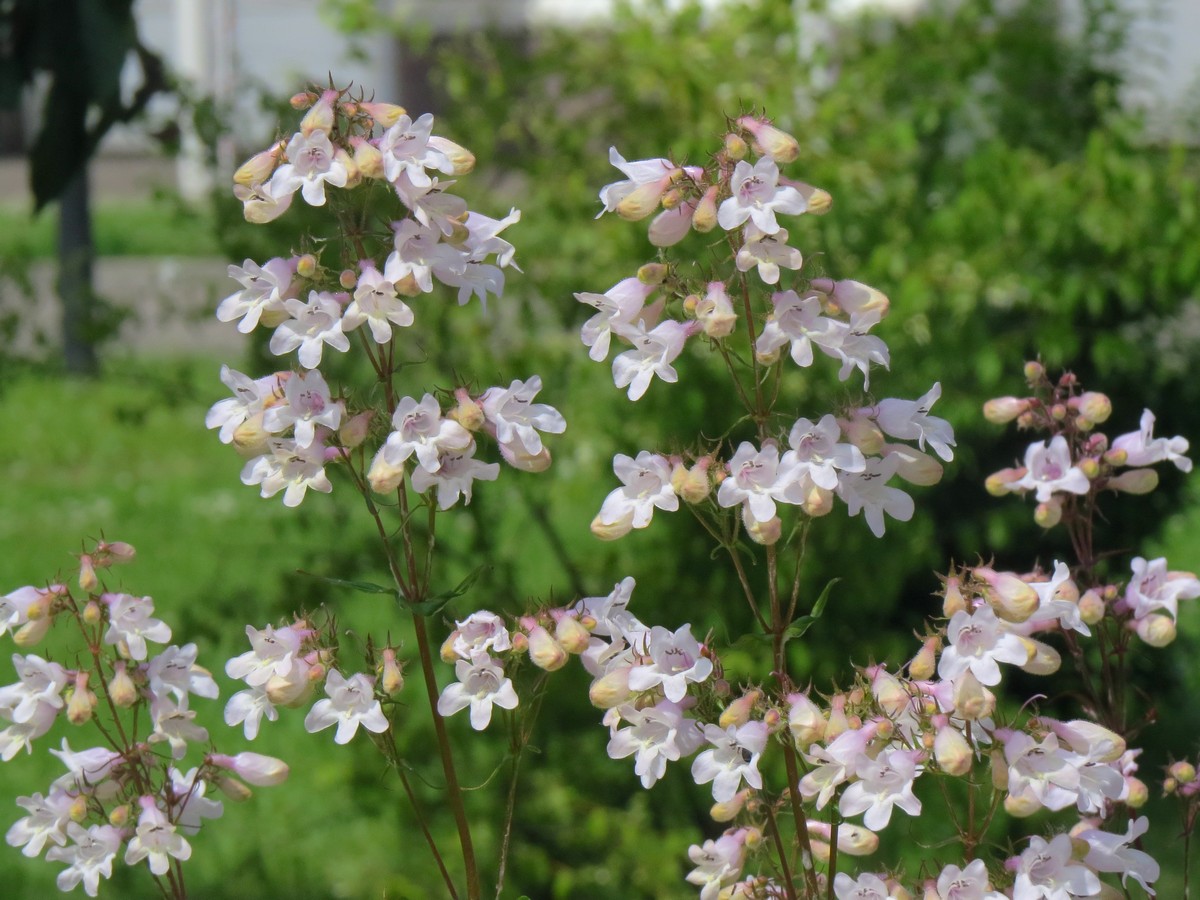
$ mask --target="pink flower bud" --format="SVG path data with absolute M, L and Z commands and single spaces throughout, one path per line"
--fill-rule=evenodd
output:
M 829 514 L 833 508 L 834 492 L 814 484 L 806 491 L 800 505 L 805 514 L 813 518 L 817 518 Z
M 536 473 L 546 471 L 552 463 L 552 457 L 548 448 L 543 446 L 537 454 L 530 454 L 519 439 L 511 442 L 498 444 L 502 458 L 512 467 L 521 471 Z
M 706 189 L 693 211 L 691 223 L 693 229 L 701 233 L 711 232 L 717 223 L 717 206 L 716 199 L 719 187 L 718 185 L 713 185 Z
M 119 828 L 124 827 L 131 817 L 131 808 L 129 804 L 121 804 L 110 811 L 108 815 L 108 823 Z
M 806 213 L 814 215 L 823 215 L 831 209 L 833 200 L 831 194 L 825 190 L 800 181 L 787 178 L 780 178 L 779 183 L 788 186 L 794 187 L 806 202 Z
M 1148 801 L 1148 789 L 1144 782 L 1143 782 L 1135 776 L 1126 776 L 1125 781 L 1126 787 L 1124 804 L 1133 809 L 1141 808 Z
M 1137 495 L 1148 494 L 1157 488 L 1159 481 L 1158 472 L 1152 469 L 1143 468 L 1128 470 L 1108 479 L 1105 486 L 1114 491 Z M 1124 451 L 1117 451 L 1124 454 Z
M 676 494 L 680 496 L 685 502 L 693 504 L 701 502 L 707 498 L 711 491 L 711 484 L 708 471 L 712 462 L 711 457 L 703 456 L 690 468 L 685 467 L 681 461 L 675 463 L 671 477 L 671 485 Z
M 80 566 L 79 585 L 82 590 L 91 593 L 99 586 L 99 580 L 96 573 L 92 557 L 86 554 L 80 556 L 79 560 Z
M 1026 382 L 1033 386 L 1039 385 L 1045 378 L 1045 371 L 1044 367 L 1040 362 L 1034 361 L 1030 361 L 1024 364 L 1023 374 Z
M 730 801 L 714 803 L 709 813 L 715 822 L 726 822 L 734 820 L 744 807 L 747 800 L 753 793 L 750 788 L 737 792 Z
M 249 799 L 252 795 L 252 791 L 246 785 L 234 778 L 227 776 L 221 776 L 216 779 L 215 783 L 218 789 L 227 797 L 236 802 L 242 802 Z
M 472 398 L 466 388 L 460 387 L 455 390 L 456 405 L 447 413 L 447 417 L 455 421 L 468 431 L 474 432 L 478 431 L 483 427 L 486 418 L 482 408 L 478 402 Z
M 88 804 L 88 796 L 81 793 L 72 800 L 68 812 L 69 818 L 73 821 L 78 823 L 84 821 L 87 817 L 89 813 Z
M 233 756 L 214 754 L 207 757 L 207 762 L 224 769 L 228 769 L 250 784 L 263 787 L 277 785 L 286 780 L 289 774 L 289 766 L 283 761 L 273 757 L 251 752 L 244 752 Z
M 867 828 L 847 822 L 839 823 L 837 845 L 840 852 L 853 856 L 865 856 L 874 853 L 879 844 L 879 836 Z M 805 825 L 810 837 L 827 842 L 832 839 L 832 829 L 829 824 L 811 818 Z
M 953 726 L 946 724 L 939 728 L 934 739 L 934 757 L 939 767 L 949 775 L 957 777 L 963 776 L 971 770 L 974 760 L 974 754 L 964 734 Z
M 285 145 L 281 142 L 269 148 L 256 154 L 244 163 L 234 172 L 233 183 L 247 187 L 264 184 L 269 180 L 277 165 Z
M 1100 469 L 1099 460 L 1093 457 L 1088 457 L 1079 461 L 1078 467 L 1089 480 L 1093 480 L 1099 475 Z
M 941 481 L 944 471 L 942 465 L 931 456 L 907 445 L 899 444 L 883 444 L 882 453 L 884 457 L 895 456 L 899 461 L 896 472 L 901 479 L 918 486 L 931 486 Z
M 405 481 L 406 472 L 404 464 L 394 466 L 386 461 L 382 447 L 377 453 L 372 462 L 367 474 L 367 479 L 373 491 L 379 494 L 387 494 L 399 488 Z
M 908 674 L 910 678 L 920 681 L 932 678 L 936 670 L 936 658 L 941 642 L 940 636 L 933 636 L 925 639 L 920 650 L 908 664 Z
M 1027 469 L 1023 467 L 1010 467 L 998 471 L 988 476 L 985 482 L 985 488 L 990 495 L 996 497 L 1004 496 L 1014 491 L 1014 484 L 1026 475 Z
M 656 181 L 643 183 L 637 186 L 617 203 L 615 211 L 619 216 L 629 221 L 637 221 L 645 218 L 652 214 L 659 206 L 662 196 L 670 187 L 672 183 L 672 174 L 668 173 Z
M 1104 452 L 1103 457 L 1104 462 L 1111 466 L 1116 467 L 1123 466 L 1127 463 L 1128 457 L 1128 452 L 1124 449 L 1111 448 Z
M 593 535 L 602 540 L 609 541 L 618 539 L 626 535 L 632 530 L 633 510 L 629 510 L 625 515 L 613 522 L 609 523 L 604 522 L 599 514 L 591 521 L 590 528 Z
M 48 633 L 53 623 L 53 616 L 45 615 L 39 618 L 31 618 L 13 634 L 13 641 L 19 647 L 25 648 L 35 646 L 43 640 Z
M 1012 421 L 1029 409 L 1030 403 L 1029 399 L 1007 396 L 989 400 L 984 404 L 983 415 L 988 422 L 995 424 L 1006 424 Z
M 1165 647 L 1174 641 L 1176 636 L 1176 626 L 1174 621 L 1170 616 L 1152 613 L 1147 615 L 1136 623 L 1136 633 L 1147 645 L 1158 648 Z
M 855 446 L 866 456 L 874 456 L 880 453 L 885 442 L 883 434 L 875 422 L 860 411 L 848 419 L 837 419 L 838 423 L 847 440 Z
M 1077 398 L 1077 409 L 1081 415 L 1085 417 L 1094 424 L 1102 424 L 1111 416 L 1112 406 L 1110 398 L 1102 393 L 1089 391 L 1082 394 Z
M 736 123 L 751 134 L 757 151 L 772 158 L 777 163 L 787 164 L 798 158 L 800 151 L 798 141 L 791 135 L 763 120 L 748 116 L 743 116 Z
M 798 748 L 804 750 L 813 743 L 824 739 L 826 735 L 826 721 L 819 707 L 805 693 L 794 693 L 787 696 L 789 706 L 788 719 L 788 727 Z
M 393 648 L 388 647 L 383 650 L 383 655 L 381 678 L 381 686 L 384 693 L 390 696 L 396 695 L 403 689 L 404 681 L 402 671 Z
M 97 702 L 97 697 L 87 686 L 89 677 L 89 673 L 81 671 L 76 674 L 73 688 L 66 706 L 66 714 L 68 721 L 75 725 L 82 725 L 91 719 Z
M 995 708 L 996 697 L 978 681 L 969 669 L 954 679 L 953 703 L 956 713 L 964 719 L 977 720 L 991 715 Z
M 782 525 L 781 520 L 777 515 L 765 522 L 760 522 L 753 518 L 747 504 L 742 511 L 742 517 L 747 535 L 755 542 L 765 546 L 771 546 L 778 542 L 782 533 Z
M 365 440 L 369 433 L 371 422 L 374 416 L 374 410 L 366 410 L 346 420 L 338 431 L 338 438 L 343 447 L 347 449 L 354 449 L 361 445 Z
M 961 583 L 958 576 L 950 575 L 945 580 L 943 591 L 943 614 L 946 618 L 950 618 L 957 612 L 967 609 L 967 604 L 961 590 Z
M 1078 604 L 1081 619 L 1085 624 L 1092 625 L 1099 623 L 1104 617 L 1106 610 L 1106 604 L 1100 593 L 1093 589 L 1089 589 L 1080 598 Z
M 1172 763 L 1168 768 L 1168 775 L 1174 778 L 1181 783 L 1187 783 L 1196 779 L 1197 771 L 1194 765 L 1190 762 L 1185 760 Z

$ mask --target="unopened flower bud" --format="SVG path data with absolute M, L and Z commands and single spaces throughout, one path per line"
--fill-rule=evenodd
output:
M 670 188 L 672 181 L 670 173 L 653 182 L 647 182 L 637 186 L 616 204 L 615 211 L 620 217 L 630 221 L 637 221 L 645 218 L 652 214 L 659 206 L 663 194 Z
M 271 703 L 294 708 L 306 702 L 314 691 L 315 683 L 311 671 L 302 665 L 294 665 L 288 676 L 272 675 L 265 684 L 264 690 Z
M 727 706 L 718 719 L 718 723 L 721 728 L 726 729 L 732 725 L 740 726 L 746 724 L 750 719 L 754 706 L 762 696 L 760 691 L 753 690 L 748 692 Z
M 939 767 L 949 775 L 957 777 L 965 775 L 971 770 L 974 760 L 974 754 L 966 738 L 961 731 L 947 723 L 938 729 L 934 742 L 934 757 Z
M 404 680 L 402 671 L 393 648 L 388 647 L 383 650 L 382 672 L 380 684 L 385 694 L 393 696 L 399 693 L 403 688 Z
M 788 719 L 788 727 L 798 748 L 804 750 L 813 743 L 823 739 L 826 733 L 826 721 L 819 707 L 805 693 L 794 693 L 787 696 L 789 706 Z
M 592 705 L 600 709 L 612 709 L 628 701 L 633 696 L 628 683 L 631 666 L 621 666 L 609 670 L 602 676 L 594 681 L 589 688 L 589 699 Z
M 748 147 L 745 141 L 740 135 L 731 132 L 725 136 L 724 145 L 724 152 L 729 159 L 733 161 L 739 161 L 745 158 L 748 151 Z
M 1111 416 L 1112 404 L 1108 396 L 1099 392 L 1089 391 L 1079 395 L 1077 406 L 1079 413 L 1095 424 L 1100 424 L 1104 422 Z
M 1165 647 L 1174 641 L 1176 636 L 1176 626 L 1174 620 L 1169 616 L 1152 613 L 1137 621 L 1136 626 L 1136 631 L 1138 635 L 1147 645 L 1158 648 Z
M 886 316 L 890 307 L 890 302 L 886 295 L 871 286 L 854 280 L 846 279 L 836 281 L 826 278 L 812 279 L 811 286 L 814 290 L 826 295 L 826 304 L 834 314 L 839 312 L 851 315 L 878 312 L 881 317 Z
M 885 884 L 890 900 L 913 900 L 911 893 L 904 886 L 900 884 L 893 878 L 887 878 Z
M 1008 622 L 1017 623 L 1026 621 L 1039 606 L 1040 601 L 1036 592 L 1031 586 L 1012 573 L 998 573 L 989 567 L 980 566 L 973 570 L 974 576 L 984 583 L 983 596 L 998 616 Z
M 280 759 L 252 752 L 243 752 L 232 756 L 214 754 L 207 757 L 208 762 L 220 768 L 231 771 L 250 784 L 262 787 L 278 785 L 287 779 L 290 767 Z
M 696 316 L 698 321 L 702 323 L 705 335 L 712 338 L 726 337 L 733 332 L 737 318 L 723 282 L 716 281 L 709 283 L 707 293 L 696 305 Z
M 765 367 L 771 367 L 780 360 L 780 350 L 778 348 L 763 352 L 755 351 L 755 360 L 761 365 Z
M 637 272 L 637 280 L 643 284 L 650 285 L 659 285 L 665 280 L 669 272 L 669 268 L 666 264 L 658 263 L 647 263 L 640 267 Z
M 1100 469 L 1098 460 L 1092 457 L 1088 457 L 1079 461 L 1078 466 L 1079 470 L 1090 480 L 1094 479 L 1098 476 Z
M 544 446 L 536 454 L 530 453 L 519 439 L 508 442 L 502 442 L 497 445 L 505 462 L 518 470 L 533 473 L 545 472 L 552 464 L 552 457 L 548 448 Z
M 750 116 L 744 116 L 738 119 L 738 124 L 752 135 L 757 151 L 772 158 L 775 162 L 784 164 L 792 162 L 799 157 L 800 149 L 796 138 L 767 122 Z
M 375 122 L 384 128 L 389 128 L 397 122 L 406 112 L 405 108 L 395 104 L 378 102 L 362 102 L 357 104 L 358 109 L 370 116 Z
M 233 176 L 233 183 L 247 187 L 264 184 L 269 180 L 275 169 L 284 148 L 283 143 L 279 143 L 254 155 L 237 169 Z
M 1014 490 L 1013 485 L 1023 477 L 1027 471 L 1024 467 L 1012 467 L 1002 469 L 988 476 L 985 482 L 985 488 L 990 495 L 996 497 L 1004 496 Z
M 132 561 L 136 555 L 136 551 L 133 545 L 123 541 L 118 541 L 110 542 L 101 540 L 97 546 L 97 552 L 105 554 L 113 563 L 122 563 Z
M 541 624 L 534 624 L 527 630 L 529 641 L 529 656 L 532 663 L 545 671 L 554 671 L 562 667 L 567 662 L 568 656 L 567 652 Z
M 885 442 L 884 435 L 875 422 L 864 415 L 856 415 L 849 419 L 837 419 L 838 423 L 847 440 L 859 449 L 866 456 L 875 456 L 880 453 Z
M 1104 462 L 1113 467 L 1117 467 L 1126 465 L 1128 458 L 1128 452 L 1124 449 L 1110 448 L 1103 453 L 1103 458 Z
M 895 473 L 905 481 L 918 486 L 931 486 L 941 481 L 944 471 L 942 465 L 930 455 L 904 444 L 884 444 L 882 451 L 884 457 L 896 457 L 899 461 Z
M 442 661 L 448 664 L 454 664 L 460 657 L 454 648 L 457 641 L 462 633 L 456 627 L 448 636 L 442 644 L 440 648 L 439 655 Z
M 215 783 L 218 789 L 227 797 L 235 802 L 242 802 L 248 800 L 253 794 L 249 787 L 235 778 L 228 776 L 222 776 L 215 779 Z
M 967 604 L 961 590 L 961 583 L 958 576 L 951 575 L 946 578 L 943 591 L 943 617 L 950 618 L 957 612 L 967 609 Z
M 729 801 L 716 803 L 711 807 L 710 814 L 715 822 L 726 822 L 734 820 L 738 815 L 753 792 L 748 788 L 735 794 Z
M 1006 424 L 1012 421 L 1029 409 L 1030 403 L 1029 399 L 1008 396 L 988 400 L 983 407 L 984 418 L 989 422 L 995 424 Z
M 294 94 L 289 100 L 289 105 L 294 109 L 299 110 L 309 108 L 318 98 L 316 94 L 306 91 Z
M 1049 408 L 1050 417 L 1059 422 L 1066 420 L 1068 413 L 1067 407 L 1062 403 L 1056 403 Z
M 264 417 L 262 411 L 244 421 L 235 429 L 232 440 L 232 446 L 237 453 L 244 458 L 249 459 L 262 455 L 267 449 L 267 442 L 271 435 L 264 427 Z
M 1126 787 L 1124 803 L 1129 807 L 1133 809 L 1137 809 L 1145 805 L 1148 799 L 1148 789 L 1145 783 L 1135 776 L 1125 776 Z
M 833 508 L 834 491 L 813 484 L 808 488 L 803 497 L 800 505 L 805 514 L 813 518 L 817 518 L 829 514 Z
M 300 131 L 307 138 L 317 131 L 328 133 L 332 129 L 334 122 L 334 103 L 338 97 L 338 92 L 330 90 L 323 92 L 319 100 L 313 104 L 301 122 Z
M 1156 470 L 1145 468 L 1128 470 L 1108 479 L 1106 487 L 1112 490 L 1136 495 L 1140 495 L 1149 493 L 1156 489 L 1159 483 L 1159 477 Z
M 74 797 L 69 807 L 68 812 L 69 818 L 76 823 L 84 821 L 88 815 L 88 798 L 85 794 L 80 794 Z
M 460 387 L 455 390 L 456 405 L 445 415 L 469 431 L 475 432 L 484 426 L 486 417 L 480 404 L 472 398 L 466 388 Z
M 297 258 L 296 263 L 296 272 L 299 276 L 310 280 L 315 274 L 317 269 L 317 258 L 312 254 L 306 253 Z
M 475 168 L 476 158 L 472 153 L 460 145 L 443 137 L 431 136 L 427 142 L 427 146 L 443 156 L 446 160 L 450 169 L 449 173 L 456 176 L 468 174 Z
M 711 457 L 703 456 L 697 460 L 693 466 L 689 468 L 684 466 L 682 462 L 677 462 L 673 469 L 671 479 L 671 485 L 676 494 L 682 498 L 685 502 L 693 504 L 699 503 L 708 497 L 711 491 L 711 484 L 708 471 L 712 461 Z
M 1006 812 L 1015 818 L 1027 818 L 1043 808 L 1041 803 L 1031 791 L 1019 794 L 1009 794 L 1005 796 L 1003 805 Z
M 133 706 L 139 696 L 135 684 L 127 672 L 127 664 L 125 660 L 118 660 L 114 667 L 114 672 L 107 685 L 108 696 L 117 707 L 126 708 Z
M 771 546 L 778 542 L 782 533 L 782 523 L 780 517 L 775 516 L 765 522 L 761 522 L 755 519 L 746 505 L 743 509 L 743 523 L 749 537 L 755 542 L 765 546 Z
M 581 654 L 587 649 L 591 636 L 587 629 L 582 625 L 577 617 L 567 614 L 563 614 L 556 618 L 555 633 L 555 638 L 565 651 L 571 654 Z
M 1061 666 L 1061 656 L 1054 648 L 1038 640 L 1023 636 L 1020 640 L 1029 653 L 1029 657 L 1025 663 L 1018 666 L 1025 672 L 1036 675 L 1050 675 L 1058 671 Z
M 96 573 L 92 557 L 89 555 L 85 554 L 80 556 L 79 560 L 80 566 L 79 585 L 82 590 L 90 593 L 96 589 L 99 585 L 99 580 Z
M 344 269 L 339 276 L 339 283 L 344 289 L 349 290 L 353 289 L 357 285 L 358 279 L 357 273 L 352 269 Z
M 632 531 L 633 511 L 631 510 L 614 522 L 604 522 L 599 514 L 591 521 L 590 528 L 593 535 L 602 540 L 610 541 L 618 539 Z
M 369 432 L 371 422 L 374 416 L 374 410 L 366 410 L 348 419 L 343 423 L 338 432 L 338 438 L 342 446 L 347 449 L 354 449 L 361 445 L 365 440 Z
M 383 447 L 377 453 L 372 462 L 367 474 L 367 479 L 373 491 L 379 494 L 386 494 L 395 490 L 403 484 L 406 476 L 405 464 L 392 465 L 385 459 Z
M 121 828 L 129 821 L 131 814 L 131 809 L 129 804 L 122 804 L 110 810 L 108 816 L 108 822 L 112 825 Z
M 936 656 L 941 642 L 939 637 L 934 636 L 925 639 L 921 648 L 908 664 L 908 674 L 910 678 L 920 681 L 932 678 L 936 670 Z
M 73 689 L 66 705 L 66 713 L 68 721 L 72 724 L 77 725 L 83 724 L 90 720 L 97 702 L 97 696 L 87 686 L 89 677 L 88 673 L 81 671 L 76 674 Z
M 823 215 L 831 209 L 833 200 L 831 194 L 825 190 L 806 183 L 785 178 L 781 178 L 780 183 L 794 188 L 800 193 L 806 204 L 805 212 L 812 215 Z
M 1187 783 L 1196 779 L 1197 771 L 1194 765 L 1188 761 L 1185 760 L 1172 763 L 1168 768 L 1168 775 L 1174 778 L 1181 783 Z
M 1062 517 L 1062 505 L 1061 498 L 1057 495 L 1052 495 L 1050 499 L 1036 504 L 1034 512 L 1034 520 L 1036 524 L 1045 529 L 1049 529 L 1058 525 Z
M 716 200 L 718 189 L 717 184 L 707 188 L 697 204 L 692 216 L 691 225 L 697 232 L 704 233 L 711 232 L 717 223 L 717 205 Z
M 512 633 L 511 640 L 511 649 L 514 654 L 521 654 L 527 652 L 529 647 L 529 641 L 527 635 L 523 632 L 519 632 Z
M 1045 377 L 1045 371 L 1044 367 L 1040 362 L 1034 361 L 1025 362 L 1023 373 L 1025 380 L 1031 385 L 1038 385 Z
M 962 719 L 977 720 L 991 715 L 995 708 L 996 700 L 994 694 L 981 684 L 969 668 L 954 679 L 953 703 L 956 712 Z
M 47 614 L 37 618 L 32 618 L 20 627 L 13 635 L 13 640 L 16 645 L 23 648 L 35 646 L 43 640 L 48 633 L 53 623 L 53 617 Z
M 1093 589 L 1089 589 L 1079 599 L 1078 606 L 1081 620 L 1088 625 L 1098 624 L 1104 617 L 1106 610 L 1106 604 L 1100 593 Z
M 99 603 L 94 600 L 89 600 L 85 606 L 82 615 L 84 622 L 90 625 L 95 625 L 100 623 L 103 619 L 103 611 Z

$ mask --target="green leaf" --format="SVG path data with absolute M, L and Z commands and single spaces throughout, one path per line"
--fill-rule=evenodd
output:
M 469 574 L 453 589 L 433 596 L 428 600 L 417 603 L 404 603 L 405 607 L 416 615 L 431 616 L 438 613 L 454 600 L 466 593 L 486 568 L 481 564 Z
M 833 578 L 827 584 L 813 606 L 812 610 L 809 614 L 802 616 L 791 623 L 784 634 L 784 642 L 801 637 L 822 615 L 826 605 L 833 586 L 839 582 L 841 578 Z
M 348 580 L 316 575 L 301 570 L 302 574 L 308 575 L 330 584 L 342 587 L 347 587 L 363 593 L 398 595 L 395 586 L 385 586 L 369 582 Z

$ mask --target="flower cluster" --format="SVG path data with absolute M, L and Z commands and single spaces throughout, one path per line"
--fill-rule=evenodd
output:
M 149 645 L 169 644 L 172 629 L 156 617 L 152 598 L 106 589 L 102 579 L 107 568 L 133 559 L 135 549 L 122 542 L 101 542 L 80 558 L 79 593 L 62 584 L 22 587 L 0 598 L 0 635 L 10 630 L 21 649 L 39 644 L 55 624 L 66 621 L 75 626 L 82 643 L 69 666 L 28 653 L 12 655 L 19 682 L 0 688 L 0 715 L 11 723 L 0 734 L 0 757 L 9 762 L 22 749 L 32 753 L 34 742 L 62 717 L 75 727 L 95 723 L 102 744 L 75 751 L 64 738 L 60 750 L 50 749 L 67 770 L 42 792 L 16 800 L 26 814 L 10 827 L 5 839 L 25 855 L 67 864 L 57 877 L 58 888 L 67 892 L 82 883 L 88 896 L 97 896 L 100 879 L 110 877 L 118 854 L 131 867 L 145 861 L 154 877 L 164 876 L 166 896 L 186 896 L 181 865 L 192 853 L 187 837 L 197 833 L 203 819 L 221 816 L 223 804 L 207 795 L 213 786 L 240 800 L 250 794 L 244 783 L 269 786 L 285 780 L 289 768 L 279 760 L 251 753 L 228 756 L 207 751 L 198 765 L 185 769 L 180 763 L 193 747 L 210 743 L 207 731 L 196 722 L 190 698 L 215 699 L 219 689 L 210 674 L 197 663 L 197 645 L 169 645 L 154 654 Z

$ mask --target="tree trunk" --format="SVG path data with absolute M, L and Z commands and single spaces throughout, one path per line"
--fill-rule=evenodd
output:
M 65 365 L 68 373 L 92 378 L 100 373 L 95 347 L 93 268 L 93 249 L 87 168 L 85 164 L 69 182 L 61 195 L 59 203 L 58 247 L 59 263 L 58 291 L 62 306 L 62 339 Z

